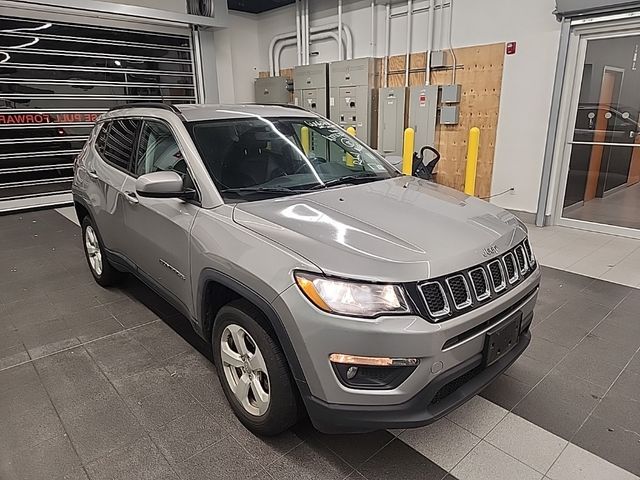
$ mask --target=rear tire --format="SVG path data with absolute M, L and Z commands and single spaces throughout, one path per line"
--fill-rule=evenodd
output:
M 216 317 L 212 334 L 212 341 L 214 361 L 224 393 L 238 419 L 250 430 L 259 435 L 272 436 L 283 432 L 298 422 L 300 412 L 297 395 L 286 359 L 280 346 L 270 332 L 263 327 L 266 320 L 262 312 L 249 302 L 243 299 L 233 301 L 221 308 Z
M 89 268 L 96 282 L 103 287 L 108 287 L 116 284 L 122 279 L 122 273 L 115 269 L 108 260 L 99 233 L 88 215 L 81 220 L 83 247 Z

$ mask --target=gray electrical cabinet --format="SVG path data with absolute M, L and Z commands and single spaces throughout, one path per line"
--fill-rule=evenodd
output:
M 255 103 L 276 104 L 289 104 L 291 101 L 290 87 L 291 89 L 290 81 L 285 77 L 266 77 L 262 78 L 257 78 L 254 85 L 255 93 Z
M 406 123 L 407 103 L 407 88 L 403 87 L 380 88 L 378 95 L 379 100 L 378 115 L 378 139 L 377 148 L 379 152 L 385 155 L 402 155 L 404 131 Z
M 294 104 L 302 107 L 326 117 L 328 116 L 328 63 L 322 63 L 295 67 L 293 72 L 294 92 Z
M 426 145 L 433 146 L 435 142 L 435 135 L 438 107 L 438 97 L 439 89 L 438 85 L 424 85 L 410 87 L 408 107 L 408 127 L 414 128 L 415 134 L 415 150 L 418 151 L 421 147 Z
M 354 127 L 356 131 L 356 136 L 375 149 L 377 145 L 377 92 L 376 87 L 379 73 L 376 68 L 376 61 L 371 57 L 330 63 L 329 76 L 330 93 L 329 97 L 330 119 L 337 123 L 344 128 Z

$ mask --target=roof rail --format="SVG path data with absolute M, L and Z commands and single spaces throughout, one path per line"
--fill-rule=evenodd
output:
M 312 113 L 314 113 L 309 110 L 301 106 L 293 104 L 279 103 L 263 103 L 253 102 L 249 102 L 247 103 L 243 103 L 243 105 L 269 106 L 279 106 L 283 107 L 296 109 L 306 111 Z
M 123 109 L 128 108 L 157 108 L 167 110 L 177 114 L 181 116 L 182 112 L 174 105 L 165 103 L 157 102 L 142 102 L 138 103 L 132 103 L 120 105 L 113 107 L 108 110 L 109 112 Z

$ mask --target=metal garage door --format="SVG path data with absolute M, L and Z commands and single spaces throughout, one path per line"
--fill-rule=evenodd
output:
M 0 16 L 0 211 L 58 203 L 69 195 L 72 173 L 72 164 L 98 115 L 113 106 L 127 102 L 162 101 L 173 103 L 194 103 L 196 96 L 191 41 L 188 29 L 181 35 L 51 22 Z

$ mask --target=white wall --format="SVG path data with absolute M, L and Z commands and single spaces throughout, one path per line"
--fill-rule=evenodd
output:
M 254 15 L 235 12 L 229 12 L 228 22 L 229 28 L 217 30 L 214 34 L 215 42 L 215 53 L 217 65 L 219 96 L 220 103 L 238 103 L 254 101 L 254 79 L 258 76 L 260 60 L 258 47 L 258 16 Z
M 504 70 L 492 188 L 492 195 L 514 187 L 516 191 L 491 199 L 494 203 L 508 208 L 530 212 L 536 212 L 560 27 L 552 12 L 555 6 L 555 0 L 454 0 L 452 42 L 454 47 L 513 41 L 517 41 L 517 54 L 505 57 Z M 274 35 L 295 30 L 295 6 L 287 6 L 258 16 L 258 70 L 268 70 L 268 45 Z M 371 52 L 370 43 L 371 21 L 370 2 L 365 1 L 344 2 L 343 22 L 353 30 L 355 57 L 369 56 Z M 310 25 L 318 25 L 337 22 L 335 0 L 313 0 L 311 4 Z M 390 55 L 405 54 L 407 17 L 396 17 L 391 22 Z M 414 14 L 411 51 L 426 51 L 426 36 L 427 14 Z M 385 15 L 383 0 L 378 0 L 376 7 L 375 56 L 384 56 Z M 328 41 L 312 45 L 311 51 L 319 54 L 311 58 L 312 63 L 337 60 L 336 42 Z M 436 48 L 448 48 L 448 26 L 450 9 L 446 7 L 442 10 L 436 9 L 437 17 L 446 26 L 435 30 Z M 285 49 L 281 58 L 281 68 L 294 66 L 296 62 L 296 48 Z M 406 11 L 406 2 L 393 1 L 392 12 Z M 428 1 L 414 1 L 414 8 L 425 6 Z
M 112 3 L 126 4 L 131 5 L 152 8 L 160 10 L 164 10 L 185 13 L 187 12 L 187 5 L 186 0 L 102 0 Z

